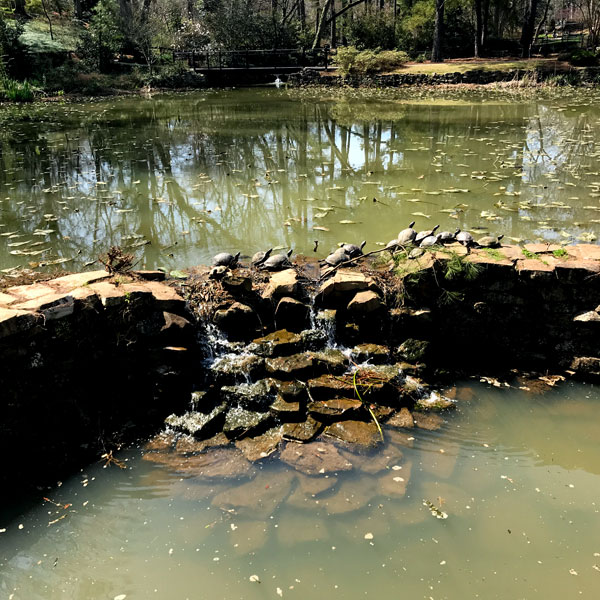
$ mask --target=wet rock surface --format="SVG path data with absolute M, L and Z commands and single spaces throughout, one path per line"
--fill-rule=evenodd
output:
M 300 444 L 288 443 L 282 451 L 280 457 L 282 461 L 299 471 L 307 475 L 330 474 L 334 474 L 338 472 L 347 471 L 353 468 L 352 464 L 340 454 L 336 448 L 330 443 L 313 442 L 306 444 Z

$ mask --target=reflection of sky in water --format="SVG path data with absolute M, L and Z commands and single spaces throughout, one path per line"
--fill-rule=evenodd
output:
M 126 451 L 128 470 L 93 465 L 58 488 L 42 492 L 58 504 L 70 504 L 66 519 L 47 525 L 66 511 L 40 499 L 38 507 L 14 519 L 0 518 L 0 583 L 1 597 L 16 600 L 105 600 L 124 594 L 129 598 L 277 598 L 279 587 L 284 598 L 440 598 L 455 600 L 467 598 L 596 598 L 597 592 L 600 528 L 597 517 L 597 499 L 600 492 L 598 394 L 593 387 L 569 384 L 537 397 L 515 389 L 500 390 L 470 383 L 461 386 L 459 408 L 439 432 L 411 429 L 415 447 L 401 447 L 402 456 L 395 455 L 393 465 L 403 467 L 374 473 L 339 473 L 330 489 L 299 504 L 294 472 L 269 460 L 254 478 L 256 497 L 268 497 L 269 488 L 284 487 L 283 499 L 271 509 L 264 500 L 246 512 L 243 507 L 234 512 L 220 511 L 216 499 L 241 485 L 187 478 L 140 459 L 139 451 Z M 397 474 L 409 478 L 404 498 L 392 498 L 376 492 L 378 478 Z M 422 500 L 442 505 L 448 519 L 434 519 Z M 340 513 L 346 503 L 336 496 L 342 489 L 358 509 Z M 256 574 L 262 583 L 249 581 Z
M 293 247 L 297 252 L 309 252 L 318 238 L 323 255 L 340 241 L 368 240 L 367 250 L 392 238 L 414 218 L 421 229 L 440 222 L 442 229 L 481 227 L 517 240 L 594 241 L 598 231 L 599 155 L 597 147 L 600 108 L 590 105 L 594 92 L 580 90 L 564 100 L 482 101 L 479 95 L 462 102 L 336 101 L 309 102 L 290 99 L 284 91 L 239 90 L 138 99 L 125 98 L 99 103 L 46 107 L 43 123 L 8 122 L 0 139 L 0 233 L 15 233 L 0 237 L 0 266 L 5 267 L 72 257 L 66 268 L 79 268 L 113 242 L 132 247 L 145 266 L 181 267 L 207 261 L 219 250 L 239 250 L 248 255 L 265 246 Z M 36 230 L 55 229 L 50 235 L 33 235 Z

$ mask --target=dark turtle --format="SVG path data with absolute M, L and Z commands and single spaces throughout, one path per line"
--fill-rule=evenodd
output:
M 486 236 L 478 240 L 477 243 L 478 246 L 484 248 L 496 248 L 501 246 L 500 242 L 505 235 L 502 234 L 498 236 Z
M 456 240 L 456 236 L 460 233 L 460 229 L 458 227 L 454 233 L 448 231 L 444 231 L 439 234 L 438 235 L 440 244 L 441 243 L 451 243 L 455 241 Z
M 401 231 L 398 236 L 397 241 L 399 245 L 407 245 L 412 243 L 416 237 L 417 233 L 413 228 L 415 224 L 415 221 L 412 221 L 407 228 Z
M 278 254 L 270 257 L 265 260 L 262 264 L 262 268 L 267 270 L 274 271 L 281 270 L 291 266 L 291 262 L 289 260 L 292 254 L 293 250 L 291 248 L 287 253 L 283 254 Z
M 363 249 L 366 244 L 366 241 L 362 241 L 360 246 L 353 244 L 343 244 L 341 248 L 351 257 L 349 258 L 354 258 L 363 254 Z
M 440 225 L 436 225 L 432 230 L 420 231 L 422 232 L 417 233 L 414 239 L 414 244 L 418 245 L 427 237 L 434 235 L 437 231 Z
M 222 252 L 214 256 L 212 262 L 213 266 L 223 266 L 231 268 L 235 268 L 237 266 L 238 260 L 240 256 L 240 251 L 235 255 L 226 252 Z
M 325 264 L 333 267 L 338 265 L 348 260 L 352 257 L 347 253 L 343 247 L 339 248 L 324 259 Z
M 460 231 L 456 236 L 456 240 L 467 247 L 473 245 L 474 241 L 473 237 L 469 232 L 465 231 Z
M 255 253 L 252 258 L 251 261 L 252 266 L 258 267 L 266 260 L 270 257 L 273 249 L 271 248 L 266 251 L 260 251 Z

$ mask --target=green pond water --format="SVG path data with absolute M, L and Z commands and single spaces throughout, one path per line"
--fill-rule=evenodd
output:
M 141 267 L 174 269 L 208 262 L 217 251 L 240 251 L 247 255 L 267 247 L 291 248 L 309 254 L 318 240 L 317 256 L 324 256 L 341 241 L 368 241 L 367 251 L 389 241 L 413 219 L 420 230 L 440 223 L 443 229 L 465 229 L 504 234 L 509 241 L 595 242 L 600 232 L 600 93 L 593 90 L 559 90 L 549 94 L 465 93 L 443 92 L 427 95 L 417 90 L 372 94 L 330 92 L 318 97 L 276 89 L 248 89 L 113 99 L 93 102 L 0 108 L 0 268 L 64 268 L 75 271 L 89 266 L 113 243 L 134 251 Z
M 142 451 L 134 449 L 119 454 L 127 469 L 94 465 L 54 489 L 40 491 L 31 510 L 0 514 L 0 598 L 13 600 L 200 599 L 328 598 L 495 599 L 545 599 L 597 598 L 600 587 L 600 421 L 597 416 L 600 394 L 597 388 L 569 383 L 538 396 L 518 389 L 496 389 L 477 383 L 460 385 L 457 411 L 446 415 L 439 431 L 412 429 L 399 436 L 385 429 L 386 444 L 378 455 L 352 458 L 356 469 L 339 475 L 310 477 L 310 484 L 319 487 L 315 496 L 302 493 L 302 482 L 292 468 L 270 458 L 258 467 L 253 486 L 244 481 L 206 481 L 142 459 Z M 217 508 L 218 497 L 231 492 L 243 506 L 230 513 Z M 431 501 L 448 515 L 444 520 L 434 517 L 423 501 Z M 385 454 L 394 456 L 385 469 L 373 468 Z M 234 490 L 246 484 L 242 495 Z

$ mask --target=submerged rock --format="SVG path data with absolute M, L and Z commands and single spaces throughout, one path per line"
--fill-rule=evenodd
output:
M 377 492 L 376 480 L 368 475 L 364 475 L 359 478 L 347 479 L 341 484 L 336 493 L 331 496 L 321 500 L 320 504 L 326 508 L 327 512 L 331 515 L 336 515 L 343 514 L 363 509 L 375 496 Z
M 166 454 L 160 453 L 147 453 L 143 459 L 160 464 L 172 471 L 180 473 L 188 477 L 196 477 L 209 480 L 234 479 L 253 476 L 254 472 L 251 464 L 238 449 L 215 449 L 208 453 L 186 456 L 175 453 Z
M 143 449 L 147 451 L 155 451 L 168 452 L 174 447 L 177 437 L 175 434 L 168 432 L 161 432 L 153 437 L 144 444 Z
M 329 538 L 329 534 L 325 520 L 314 516 L 305 516 L 293 514 L 286 514 L 278 521 L 277 536 L 278 542 L 285 547 L 290 547 L 302 543 L 323 541 Z
M 377 426 L 374 422 L 352 421 L 351 420 L 337 422 L 327 427 L 324 434 L 347 444 L 350 449 L 364 449 L 373 448 L 382 443 L 380 434 Z
M 200 453 L 210 448 L 229 446 L 230 440 L 222 433 L 217 433 L 216 435 L 205 440 L 199 440 L 191 436 L 186 435 L 182 436 L 177 440 L 176 451 L 180 453 Z
M 292 443 L 288 443 L 282 451 L 280 456 L 282 461 L 293 467 L 297 470 L 307 475 L 312 475 L 333 473 L 350 470 L 353 468 L 351 463 L 343 457 L 333 445 L 329 443 L 315 442 L 301 445 Z
M 389 443 L 383 448 L 375 453 L 361 454 L 350 453 L 344 450 L 340 450 L 341 454 L 353 463 L 354 467 L 366 473 L 372 474 L 376 474 L 382 471 L 390 470 L 394 471 L 398 469 L 403 459 L 403 451 L 395 445 Z
M 212 501 L 212 505 L 226 511 L 235 510 L 236 514 L 267 519 L 285 499 L 289 495 L 295 475 L 287 471 L 280 470 L 278 471 L 260 472 L 253 480 L 236 487 L 227 489 L 214 497 Z
M 431 431 L 440 429 L 444 422 L 443 418 L 437 414 L 417 412 L 412 412 L 415 424 L 418 428 L 429 430 Z
M 410 411 L 405 406 L 391 416 L 386 422 L 387 425 L 398 428 L 413 428 L 415 424 L 414 419 Z
M 338 480 L 336 476 L 331 475 L 309 476 L 301 474 L 297 474 L 298 482 L 298 487 L 305 495 L 317 496 L 322 493 L 329 490 L 335 486 Z
M 244 455 L 249 461 L 254 462 L 266 458 L 275 452 L 278 448 L 283 436 L 282 428 L 279 426 L 270 429 L 260 435 L 253 437 L 248 437 L 236 441 L 235 445 Z
M 385 475 L 380 476 L 377 481 L 378 493 L 389 498 L 403 498 L 406 493 L 407 486 L 410 480 L 412 464 L 409 460 L 401 465 L 398 465 L 399 469 L 387 471 Z

